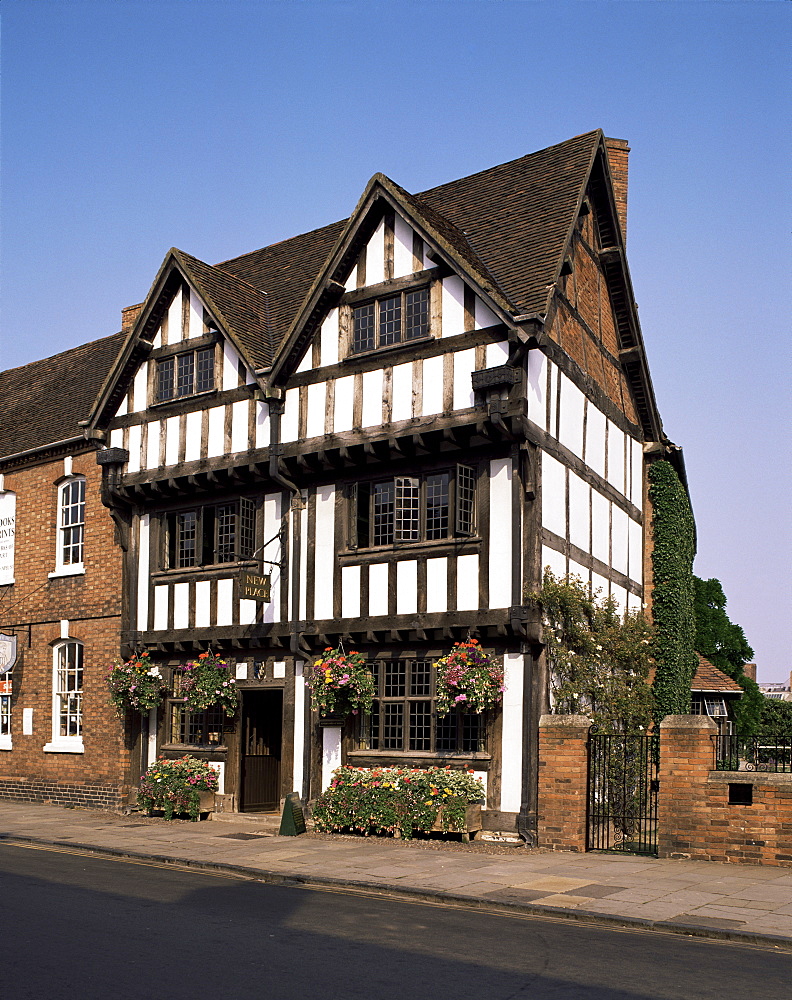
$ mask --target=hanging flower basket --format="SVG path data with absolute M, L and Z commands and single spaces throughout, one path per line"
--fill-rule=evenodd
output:
M 123 717 L 126 711 L 130 710 L 144 714 L 161 704 L 166 690 L 165 681 L 154 670 L 147 651 L 122 663 L 117 662 L 111 667 L 107 676 L 107 682 L 111 699 L 114 703 L 118 717 Z
M 221 706 L 229 718 L 237 712 L 239 697 L 235 679 L 231 675 L 229 665 L 212 652 L 204 652 L 199 655 L 196 661 L 188 662 L 181 670 L 176 687 L 190 711 L 204 711 L 215 705 Z
M 355 651 L 346 654 L 340 647 L 334 648 L 327 647 L 319 658 L 306 671 L 305 682 L 311 693 L 312 706 L 324 718 L 335 715 L 341 717 L 361 711 L 370 711 L 375 691 L 373 675 L 363 654 Z
M 501 702 L 504 689 L 504 673 L 501 661 L 494 659 L 484 651 L 477 640 L 471 639 L 462 643 L 455 643 L 451 652 L 436 661 L 437 711 L 440 716 L 446 715 L 453 709 L 459 707 L 469 713 L 478 713 L 496 706 Z

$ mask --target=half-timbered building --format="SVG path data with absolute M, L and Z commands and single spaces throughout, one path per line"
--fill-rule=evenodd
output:
M 227 809 L 274 809 L 293 788 L 310 801 L 342 761 L 362 765 L 437 763 L 471 768 L 486 781 L 485 826 L 519 831 L 531 842 L 535 830 L 537 725 L 548 699 L 539 621 L 528 595 L 540 587 L 543 567 L 579 575 L 629 609 L 644 602 L 645 545 L 644 455 L 667 449 L 655 403 L 625 257 L 627 144 L 596 131 L 414 196 L 383 175 L 373 176 L 350 218 L 213 266 L 172 248 L 143 304 L 126 313 L 131 329 L 86 426 L 87 437 L 100 442 L 105 498 L 119 529 L 125 564 L 125 649 L 147 647 L 166 674 L 209 646 L 232 660 L 242 697 L 238 719 L 187 711 L 177 692 L 150 725 L 150 753 L 180 754 L 187 748 L 219 765 Z M 433 660 L 470 635 L 504 660 L 503 706 L 483 716 L 438 716 L 434 709 Z M 372 713 L 322 727 L 306 696 L 302 670 L 315 654 L 337 644 L 366 653 L 376 673 L 377 693 Z

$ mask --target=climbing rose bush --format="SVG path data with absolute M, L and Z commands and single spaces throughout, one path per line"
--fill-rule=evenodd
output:
M 363 654 L 356 651 L 346 654 L 339 648 L 328 648 L 305 672 L 305 684 L 310 689 L 312 706 L 324 716 L 336 713 L 345 714 L 371 710 L 375 689 L 373 675 Z
M 496 706 L 501 702 L 504 689 L 504 674 L 502 662 L 489 656 L 474 638 L 462 643 L 455 643 L 451 652 L 436 661 L 437 711 L 440 716 L 447 715 L 453 708 L 461 707 L 465 712 L 478 713 Z
M 165 819 L 170 820 L 176 814 L 187 813 L 194 822 L 199 819 L 200 791 L 216 792 L 218 788 L 218 773 L 207 762 L 188 755 L 177 759 L 160 758 L 142 775 L 138 793 L 138 805 L 149 814 L 154 809 L 164 809 Z

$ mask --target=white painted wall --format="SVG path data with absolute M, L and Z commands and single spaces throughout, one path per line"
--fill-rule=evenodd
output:
M 285 443 L 298 440 L 299 416 L 299 389 L 298 388 L 288 389 L 285 395 L 285 401 L 284 410 L 281 419 L 281 441 Z
M 504 657 L 504 689 L 502 716 L 502 753 L 500 810 L 504 812 L 520 812 L 522 793 L 523 699 L 523 655 L 519 653 L 507 653 Z
M 413 238 L 413 230 L 402 216 L 396 212 L 394 230 L 394 278 L 404 277 L 413 273 L 413 256 L 412 252 Z
M 389 571 L 387 563 L 378 563 L 369 565 L 369 616 L 383 616 L 388 614 L 388 579 Z
M 325 366 L 339 363 L 339 330 L 338 307 L 333 307 L 327 314 L 322 323 L 320 335 L 320 351 L 321 365 Z
M 502 458 L 490 462 L 489 488 L 490 492 L 490 541 L 489 564 L 489 606 L 493 608 L 512 606 L 511 572 L 512 540 L 512 480 L 513 472 L 511 458 Z
M 427 559 L 427 584 L 426 607 L 428 613 L 446 612 L 448 608 L 447 592 L 448 582 L 448 561 L 446 557 Z
M 349 375 L 335 380 L 334 432 L 339 433 L 353 429 L 354 381 L 354 376 Z
M 547 389 L 547 358 L 540 350 L 535 349 L 528 352 L 527 385 L 527 395 L 528 417 L 540 427 L 546 429 L 547 421 L 546 401 Z
M 256 412 L 255 433 L 255 447 L 260 448 L 269 447 L 271 434 L 269 408 L 267 404 L 257 400 L 255 403 Z
M 628 519 L 628 574 L 631 579 L 642 584 L 643 574 L 643 528 L 638 522 Z
M 139 537 L 138 542 L 138 568 L 136 629 L 140 631 L 146 631 L 148 627 L 150 556 L 150 514 L 145 514 L 140 517 L 138 524 Z
M 200 459 L 201 455 L 202 421 L 202 411 L 194 411 L 187 414 L 186 421 L 185 461 L 195 461 Z
M 129 457 L 126 472 L 133 473 L 140 471 L 141 465 L 141 449 L 142 429 L 140 424 L 132 425 L 128 428 L 128 445 Z
M 233 591 L 233 579 L 222 579 L 217 581 L 217 607 L 216 620 L 215 624 L 218 626 L 225 626 L 234 624 Z
M 305 744 L 305 702 L 306 692 L 304 680 L 304 662 L 300 660 L 295 660 L 295 669 L 294 710 L 293 737 L 293 787 L 302 797 L 302 791 L 304 778 L 303 763 Z
M 542 526 L 562 537 L 566 537 L 566 471 L 563 465 L 547 453 L 542 453 L 541 457 L 542 465 Z
M 559 440 L 577 456 L 582 459 L 583 455 L 583 439 L 584 395 L 572 381 L 564 373 L 559 373 L 561 381 L 561 403 L 559 433 Z
M 168 626 L 169 592 L 170 588 L 166 585 L 154 586 L 154 621 L 153 626 L 154 630 L 165 630 Z
M 478 553 L 462 555 L 457 557 L 457 611 L 477 610 L 479 606 L 479 558 Z
M 413 375 L 412 363 L 406 363 L 392 367 L 392 421 L 396 422 L 411 419 L 413 415 Z
M 627 575 L 628 571 L 628 516 L 623 510 L 612 503 L 611 515 L 612 535 L 612 544 L 611 551 L 613 568 L 619 572 Z
M 587 403 L 586 426 L 586 439 L 585 460 L 587 465 L 595 472 L 603 478 L 605 477 L 605 456 L 606 450 L 605 439 L 606 417 L 589 399 Z
M 232 453 L 238 453 L 248 451 L 251 446 L 250 444 L 248 427 L 249 423 L 249 404 L 248 400 L 240 400 L 232 403 L 232 423 L 231 446 Z
M 174 629 L 185 629 L 190 627 L 189 588 L 189 584 L 185 582 L 174 584 L 173 591 L 174 617 L 173 619 Z
M 569 537 L 571 542 L 586 552 L 590 552 L 590 529 L 591 487 L 570 469 L 569 474 Z
M 382 425 L 383 420 L 383 369 L 376 369 L 363 374 L 363 388 L 362 427 Z
M 481 329 L 493 326 L 499 323 L 498 318 L 483 301 L 476 295 L 474 309 L 474 323 L 475 329 Z
M 222 344 L 223 357 L 222 368 L 222 386 L 223 390 L 230 390 L 236 388 L 239 383 L 239 374 L 238 367 L 240 358 L 237 353 L 229 342 L 224 340 Z
M 159 465 L 159 456 L 161 429 L 161 420 L 152 420 L 148 422 L 147 435 L 147 446 L 146 467 L 150 469 L 156 469 Z
M 316 534 L 314 588 L 314 616 L 316 620 L 333 619 L 333 576 L 335 557 L 335 541 L 334 537 L 336 492 L 334 484 L 317 488 L 315 530 Z
M 215 406 L 208 409 L 208 436 L 207 453 L 208 457 L 218 457 L 225 454 L 225 406 Z
M 445 337 L 457 335 L 464 333 L 464 283 L 461 277 L 454 275 L 442 279 L 442 326 L 441 335 Z
M 147 363 L 143 363 L 138 369 L 135 375 L 133 383 L 133 412 L 143 411 L 147 408 L 148 402 L 147 396 L 148 372 Z
M 597 491 L 593 489 L 592 494 L 592 556 L 609 565 L 610 553 L 610 501 Z
M 396 614 L 415 614 L 417 610 L 417 560 L 403 560 L 396 563 L 397 588 L 396 599 Z
M 198 580 L 195 585 L 195 626 L 199 628 L 202 627 L 207 627 L 211 625 L 211 583 L 207 580 Z
M 325 429 L 326 407 L 326 382 L 319 382 L 307 386 L 307 415 L 306 434 L 307 438 L 322 436 Z
M 442 355 L 424 359 L 422 363 L 422 416 L 430 415 L 443 412 L 443 360 Z
M 466 409 L 474 406 L 474 395 L 472 387 L 472 373 L 475 369 L 475 348 L 455 352 L 453 359 L 454 382 L 453 387 L 453 409 Z
M 566 557 L 561 553 L 543 544 L 542 549 L 542 566 L 543 570 L 548 567 L 555 576 L 562 579 L 567 574 L 567 566 Z
M 486 368 L 497 367 L 507 364 L 509 355 L 509 346 L 508 341 L 504 340 L 486 345 L 485 355 L 486 359 Z
M 179 453 L 179 416 L 175 416 L 165 419 L 165 425 L 166 440 L 165 451 L 165 465 L 174 465 L 178 463 Z
M 342 611 L 342 618 L 360 617 L 360 586 L 361 566 L 346 566 L 341 569 Z
M 265 497 L 263 505 L 263 516 L 264 526 L 263 535 L 265 544 L 261 554 L 262 559 L 271 561 L 264 563 L 264 571 L 271 574 L 271 602 L 264 605 L 263 616 L 263 621 L 269 623 L 280 621 L 281 583 L 281 570 L 279 566 L 273 564 L 281 561 L 283 555 L 278 533 L 281 527 L 282 498 L 280 494 L 270 494 Z
M 384 241 L 384 220 L 382 220 L 377 227 L 367 245 L 366 264 L 366 285 L 376 284 L 385 280 L 384 264 L 385 260 Z
M 341 766 L 341 727 L 323 727 L 322 732 L 322 791 L 328 787 L 332 779 L 332 774 L 335 769 Z
M 625 494 L 625 435 L 612 421 L 608 420 L 608 480 L 620 493 Z

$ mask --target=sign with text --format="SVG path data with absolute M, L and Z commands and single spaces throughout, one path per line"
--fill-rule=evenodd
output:
M 14 583 L 15 526 L 16 516 L 16 493 L 0 490 L 0 585 Z
M 241 571 L 239 579 L 239 598 L 242 600 L 253 600 L 259 603 L 270 603 L 270 574 L 262 575 L 247 571 Z
M 17 639 L 16 635 L 0 633 L 0 678 L 12 670 L 17 660 Z

